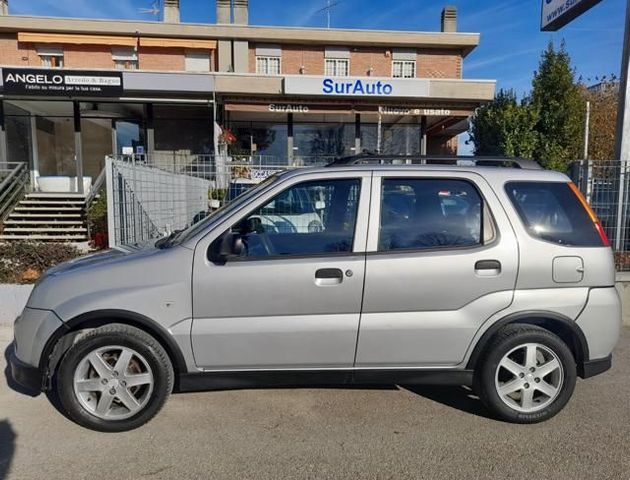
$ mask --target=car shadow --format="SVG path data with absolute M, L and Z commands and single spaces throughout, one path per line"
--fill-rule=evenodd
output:
M 10 389 L 18 393 L 29 396 L 34 397 L 38 396 L 41 392 L 25 388 L 16 382 L 13 378 L 10 367 L 9 362 L 9 358 L 13 345 L 12 343 L 4 350 L 5 366 L 4 373 L 7 385 Z
M 0 480 L 8 479 L 8 476 L 15 451 L 15 443 L 16 435 L 11 426 L 10 422 L 7 420 L 0 420 Z
M 461 386 L 441 386 L 419 385 L 400 385 L 400 387 L 408 391 L 425 398 L 452 408 L 477 416 L 490 419 L 495 420 L 477 396 L 469 388 Z

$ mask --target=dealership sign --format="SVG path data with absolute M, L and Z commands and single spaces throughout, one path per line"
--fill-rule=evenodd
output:
M 361 97 L 429 97 L 429 81 L 420 79 L 404 79 L 396 78 L 388 79 L 366 78 L 338 77 L 294 76 L 284 78 L 284 89 L 286 94 L 330 96 Z
M 588 10 L 602 0 L 542 0 L 542 9 L 541 30 L 546 31 L 555 31 L 566 25 L 580 15 Z
M 2 68 L 3 94 L 28 95 L 71 96 L 105 96 L 114 97 L 121 96 L 123 92 L 122 72 L 66 71 L 58 70 Z

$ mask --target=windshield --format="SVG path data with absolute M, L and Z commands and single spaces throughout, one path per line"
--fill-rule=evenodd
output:
M 215 211 L 211 213 L 202 220 L 175 234 L 160 246 L 163 248 L 183 243 L 192 238 L 205 229 L 207 225 L 219 217 L 232 211 L 238 209 L 242 205 L 247 203 L 261 191 L 278 180 L 282 174 L 278 173 L 268 177 L 261 183 L 249 189 L 245 190 L 237 197 L 233 200 L 225 204 Z

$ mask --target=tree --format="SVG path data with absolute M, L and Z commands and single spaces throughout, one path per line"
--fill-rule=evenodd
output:
M 581 158 L 582 154 L 585 108 L 585 104 L 580 92 L 580 88 L 575 79 L 575 73 L 571 66 L 571 60 L 563 41 L 560 48 L 556 51 L 551 41 L 541 56 L 538 70 L 534 75 L 532 86 L 533 90 L 529 101 L 538 113 L 538 120 L 535 128 L 538 135 L 537 144 L 534 153 L 534 158 L 546 168 L 563 171 L 567 169 L 569 162 Z
M 531 106 L 523 103 L 519 104 L 513 90 L 500 90 L 492 102 L 478 109 L 473 119 L 470 136 L 475 145 L 475 155 L 503 156 L 532 158 L 536 145 L 536 133 L 535 128 L 538 118 L 536 110 Z
M 596 86 L 589 88 L 584 88 L 582 94 L 585 101 L 590 101 L 591 105 L 590 126 L 589 131 L 590 135 L 589 142 L 589 159 L 600 161 L 610 161 L 614 160 L 615 136 L 619 89 L 619 83 L 614 75 L 609 78 L 604 77 Z

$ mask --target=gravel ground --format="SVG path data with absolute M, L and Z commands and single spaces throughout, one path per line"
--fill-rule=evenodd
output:
M 139 430 L 121 434 L 103 434 L 82 429 L 58 414 L 43 395 L 33 399 L 9 389 L 4 375 L 0 375 L 0 479 L 58 479 L 306 479 L 404 479 L 408 478 L 517 479 L 630 479 L 630 329 L 625 329 L 615 355 L 613 371 L 586 381 L 579 381 L 572 401 L 562 413 L 547 423 L 530 426 L 511 425 L 488 418 L 484 408 L 462 388 L 298 389 L 235 391 L 173 395 L 157 418 Z M 0 351 L 4 351 L 12 336 L 12 328 L 0 327 Z

